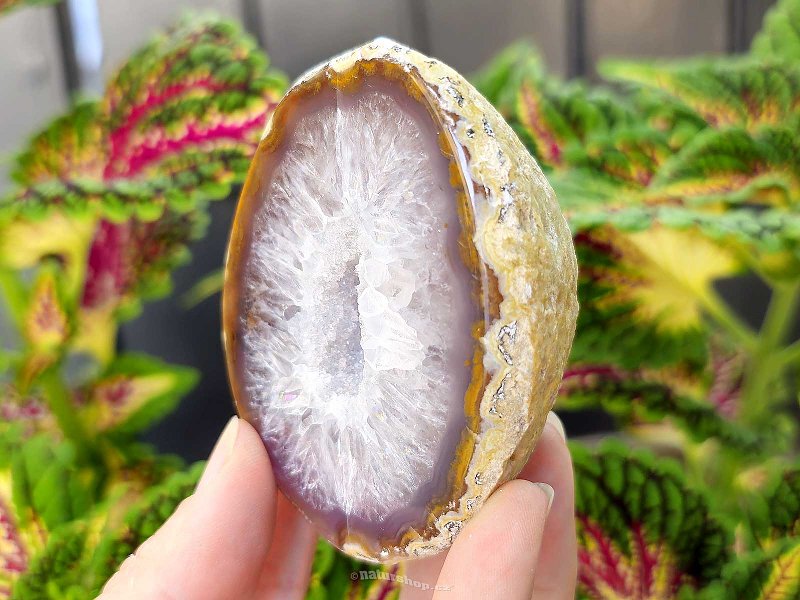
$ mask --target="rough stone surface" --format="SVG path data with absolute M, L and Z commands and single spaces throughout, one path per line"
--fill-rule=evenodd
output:
M 233 390 L 240 412 L 258 428 L 270 453 L 280 487 L 332 542 L 357 557 L 384 561 L 432 554 L 444 549 L 496 486 L 517 474 L 531 452 L 553 402 L 574 332 L 576 313 L 576 265 L 569 232 L 542 172 L 501 117 L 466 81 L 448 67 L 387 40 L 377 40 L 309 72 L 290 91 L 273 116 L 242 195 L 229 248 L 224 299 L 225 341 Z

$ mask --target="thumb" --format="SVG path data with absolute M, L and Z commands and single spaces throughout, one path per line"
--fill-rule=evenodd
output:
M 464 528 L 449 551 L 437 583 L 437 591 L 434 598 L 448 598 L 452 596 L 462 599 L 496 598 L 530 600 L 534 589 L 534 579 L 545 523 L 553 498 L 553 488 L 543 483 L 534 483 L 524 480 L 513 480 L 500 487 L 491 495 L 482 509 Z
M 194 494 L 185 500 L 159 530 L 122 564 L 121 568 L 107 583 L 100 597 L 105 600 L 193 598 L 197 600 L 242 597 L 255 587 L 266 558 L 273 532 L 276 497 L 275 484 L 268 456 L 260 438 L 253 428 L 243 420 L 233 416 L 218 440 Z

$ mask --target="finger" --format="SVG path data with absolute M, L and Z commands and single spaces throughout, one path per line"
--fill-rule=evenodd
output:
M 433 596 L 433 590 L 436 584 L 445 561 L 447 557 L 447 551 L 427 558 L 412 560 L 405 563 L 405 570 L 404 574 L 411 580 L 420 582 L 429 586 L 428 590 L 407 585 L 401 588 L 401 600 L 427 600 Z
M 244 597 L 255 588 L 266 558 L 273 530 L 275 509 L 275 485 L 268 456 L 260 437 L 247 422 L 234 417 L 229 423 L 216 445 L 196 491 L 157 532 L 124 562 L 120 570 L 107 584 L 101 596 L 103 600 L 192 598 L 197 600 Z
M 555 489 L 554 501 L 545 526 L 543 546 L 547 549 L 540 556 L 536 571 L 535 587 L 533 596 L 538 600 L 558 600 L 574 598 L 577 575 L 577 548 L 574 512 L 574 484 L 571 458 L 566 443 L 563 426 L 557 416 L 551 412 L 541 437 L 530 459 L 518 477 L 533 482 L 545 482 Z
M 275 531 L 262 574 L 256 597 L 264 600 L 273 598 L 282 600 L 303 599 L 307 591 L 317 538 L 317 535 L 312 526 L 298 510 L 283 494 L 278 492 L 275 524 Z
M 539 564 L 545 563 L 542 572 L 552 571 L 554 564 L 562 574 L 555 578 L 558 582 L 551 585 L 541 577 L 536 582 L 536 598 L 573 598 L 577 565 L 577 547 L 575 543 L 573 509 L 574 496 L 571 461 L 567 452 L 566 457 L 568 465 L 560 467 L 552 462 L 551 455 L 555 454 L 561 458 L 560 462 L 564 463 L 564 447 L 565 435 L 563 425 L 554 413 L 549 413 L 547 423 L 535 452 L 519 477 L 534 482 L 540 481 L 548 483 L 557 490 L 555 494 L 559 499 L 548 517 L 544 535 L 546 554 L 539 559 Z M 433 557 L 407 562 L 405 574 L 412 580 L 427 583 L 433 588 L 448 553 L 444 552 Z M 401 590 L 401 600 L 422 600 L 432 597 L 433 592 L 407 586 Z M 564 527 L 552 521 L 563 522 L 565 515 L 572 528 Z M 544 593 L 558 592 L 550 597 Z M 550 542 L 558 537 L 558 544 Z M 537 468 L 541 459 L 542 469 Z M 551 548 L 558 549 L 552 553 Z M 563 536 L 558 531 L 564 532 Z
M 512 600 L 529 600 L 534 590 L 534 577 L 547 514 L 553 498 L 551 488 L 545 484 L 535 484 L 525 480 L 513 480 L 496 489 L 482 508 L 457 537 L 446 558 L 437 586 L 441 586 L 433 597 L 445 600 L 454 598 L 467 599 L 502 598 Z

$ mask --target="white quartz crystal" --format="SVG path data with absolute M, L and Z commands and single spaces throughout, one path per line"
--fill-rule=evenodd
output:
M 449 183 L 448 161 L 437 145 L 435 125 L 423 108 L 398 86 L 364 84 L 357 93 L 336 95 L 310 104 L 288 129 L 272 173 L 265 176 L 244 271 L 243 304 L 249 307 L 241 335 L 244 379 L 250 409 L 284 478 L 290 478 L 312 509 L 378 522 L 409 506 L 431 500 L 420 491 L 448 469 L 454 447 L 446 447 L 464 426 L 463 403 L 475 341 L 470 334 L 476 318 L 470 276 L 459 257 L 455 191 Z

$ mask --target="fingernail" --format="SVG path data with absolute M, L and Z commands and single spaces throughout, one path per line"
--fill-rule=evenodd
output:
M 547 497 L 548 501 L 547 508 L 547 512 L 548 514 L 553 504 L 554 496 L 554 491 L 553 487 L 546 483 L 542 482 L 533 482 L 533 484 L 541 489 Z
M 562 439 L 562 440 L 566 442 L 566 434 L 564 426 L 562 422 L 555 412 L 551 411 L 547 414 L 546 423 L 550 425 L 555 429 Z
M 197 487 L 198 490 L 209 482 L 220 472 L 230 456 L 234 448 L 237 437 L 239 426 L 239 418 L 235 416 L 230 419 L 216 443 L 213 449 Z

